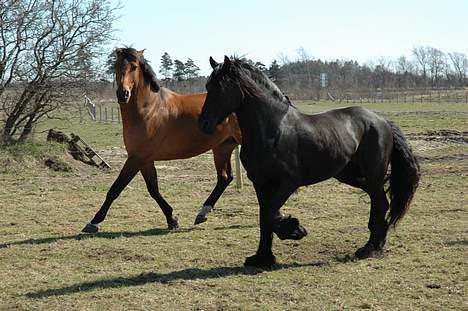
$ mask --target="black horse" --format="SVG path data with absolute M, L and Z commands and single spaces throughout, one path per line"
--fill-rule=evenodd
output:
M 242 60 L 225 58 L 221 65 L 210 58 L 211 65 L 214 69 L 206 84 L 208 94 L 199 121 L 200 128 L 207 133 L 212 133 L 220 122 L 234 111 L 237 115 L 243 138 L 241 153 L 241 160 L 256 191 L 260 210 L 260 240 L 257 254 L 246 259 L 245 265 L 267 267 L 275 264 L 275 257 L 272 252 L 273 231 L 281 239 L 302 239 L 307 233 L 296 218 L 282 215 L 279 210 L 289 197 L 298 187 L 317 183 L 333 177 L 341 182 L 362 189 L 370 196 L 371 206 L 369 223 L 370 237 L 367 243 L 356 251 L 355 255 L 359 259 L 382 256 L 388 228 L 396 224 L 406 213 L 418 185 L 420 172 L 418 163 L 400 129 L 394 124 L 366 109 L 359 107 L 352 107 L 308 115 L 298 111 L 276 85 L 260 71 Z M 384 185 L 388 179 L 390 188 L 390 205 Z M 391 163 L 391 174 L 387 175 L 387 169 Z

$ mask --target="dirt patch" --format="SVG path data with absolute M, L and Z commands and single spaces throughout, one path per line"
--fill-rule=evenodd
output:
M 71 172 L 73 171 L 72 167 L 63 161 L 56 157 L 53 157 L 46 159 L 44 162 L 45 165 L 55 171 L 62 172 Z
M 445 129 L 439 130 L 430 130 L 420 133 L 407 134 L 408 138 L 414 140 L 434 141 L 445 142 L 454 142 L 459 143 L 468 144 L 468 131 L 461 131 Z

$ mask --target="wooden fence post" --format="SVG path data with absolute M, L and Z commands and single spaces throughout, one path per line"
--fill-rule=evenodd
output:
M 240 146 L 238 145 L 235 149 L 235 166 L 236 176 L 235 174 L 236 182 L 236 188 L 238 189 L 242 189 L 243 185 L 241 170 L 240 151 Z

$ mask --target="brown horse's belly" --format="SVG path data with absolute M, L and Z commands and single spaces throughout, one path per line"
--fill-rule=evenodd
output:
M 190 158 L 201 154 L 206 152 L 216 146 L 222 143 L 227 137 L 224 135 L 215 134 L 210 137 L 204 137 L 200 136 L 192 135 L 188 138 L 181 140 L 177 142 L 172 142 L 167 141 L 164 147 L 158 148 L 154 148 L 151 157 L 153 161 L 169 160 Z

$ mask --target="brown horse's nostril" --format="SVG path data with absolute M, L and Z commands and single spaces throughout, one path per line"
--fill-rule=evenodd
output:
M 126 90 L 124 90 L 123 92 L 123 96 L 126 100 L 127 99 L 130 97 L 130 91 Z

